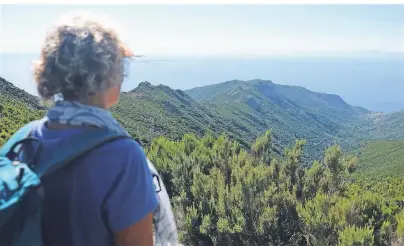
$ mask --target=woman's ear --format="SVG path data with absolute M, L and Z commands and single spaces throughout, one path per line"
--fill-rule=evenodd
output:
M 113 87 L 109 88 L 107 92 L 108 102 L 108 108 L 109 108 L 118 103 L 119 101 L 120 96 L 121 92 L 121 88 L 122 84 L 120 83 L 119 83 Z

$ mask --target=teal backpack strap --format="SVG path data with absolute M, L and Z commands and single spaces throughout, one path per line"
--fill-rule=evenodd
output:
M 8 140 L 0 149 L 0 157 L 5 157 L 10 150 L 14 144 L 29 136 L 29 135 L 34 128 L 36 126 L 40 124 L 40 121 L 34 121 L 27 124 L 21 128 L 11 136 Z

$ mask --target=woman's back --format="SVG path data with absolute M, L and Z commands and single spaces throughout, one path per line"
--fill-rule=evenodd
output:
M 45 196 L 43 221 L 44 237 L 46 245 L 115 245 L 114 234 L 133 225 L 155 209 L 157 205 L 155 191 L 143 151 L 138 144 L 130 139 L 120 139 L 113 142 L 105 144 L 48 176 L 43 181 Z M 58 148 L 63 141 L 69 141 L 70 138 L 87 130 L 85 127 L 79 127 L 51 130 L 43 126 L 34 131 L 34 136 L 42 140 L 41 154 L 50 155 L 63 150 Z

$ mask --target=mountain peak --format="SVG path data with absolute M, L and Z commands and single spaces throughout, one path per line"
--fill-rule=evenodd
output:
M 141 81 L 137 87 L 138 88 L 146 88 L 153 87 L 153 85 L 148 81 L 143 81 L 142 83 Z
M 274 84 L 273 81 L 269 80 L 258 79 L 255 79 L 251 80 L 245 81 L 246 83 L 255 84 L 263 84 L 272 85 Z

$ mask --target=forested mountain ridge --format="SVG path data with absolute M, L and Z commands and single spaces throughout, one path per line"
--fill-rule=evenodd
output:
M 239 119 L 246 129 L 255 129 L 259 134 L 268 129 L 273 129 L 273 133 L 281 140 L 281 146 L 287 146 L 293 143 L 293 139 L 302 138 L 307 140 L 305 159 L 319 158 L 324 148 L 335 143 L 340 143 L 345 150 L 356 148 L 358 142 L 371 137 L 370 132 L 374 124 L 367 115 L 371 112 L 363 108 L 350 105 L 337 95 L 313 92 L 299 86 L 276 85 L 272 81 L 258 80 L 245 81 L 235 80 L 222 83 L 187 90 L 186 93 L 202 104 L 215 109 L 220 115 L 224 115 L 228 118 Z
M 25 91 L 16 87 L 11 83 L 0 77 L 0 146 L 17 130 L 25 124 L 29 122 L 42 117 L 44 113 L 44 107 L 39 103 L 39 99 L 36 97 L 31 95 Z
M 160 136 L 165 136 L 171 139 L 180 139 L 185 133 L 193 133 L 201 136 L 208 132 L 218 135 L 222 133 L 226 133 L 232 138 L 237 140 L 245 146 L 250 144 L 248 133 L 242 130 L 238 124 L 219 115 L 213 110 L 198 103 L 181 90 L 175 90 L 163 85 L 154 86 L 147 82 L 142 82 L 134 89 L 128 92 L 122 93 L 119 103 L 111 109 L 112 113 L 131 134 L 139 138 L 145 143 L 150 143 L 153 138 Z
M 402 125 L 403 112 L 375 116 L 376 114 L 362 108 L 349 105 L 336 95 L 312 92 L 302 87 L 279 85 L 275 84 L 271 81 L 258 80 L 244 81 L 235 80 L 209 86 L 191 89 L 187 91 L 175 90 L 163 85 L 155 86 L 148 82 L 142 82 L 135 89 L 123 93 L 119 103 L 111 109 L 112 113 L 131 134 L 149 146 L 152 139 L 159 136 L 165 136 L 171 139 L 180 139 L 185 133 L 194 133 L 201 137 L 208 132 L 212 132 L 216 136 L 225 133 L 244 147 L 248 149 L 252 141 L 268 129 L 272 129 L 274 152 L 278 155 L 283 155 L 283 149 L 293 143 L 295 139 L 307 139 L 306 150 L 303 157 L 308 163 L 317 158 L 321 158 L 324 148 L 338 142 L 346 150 L 355 149 L 360 141 L 373 138 L 399 138 L 404 135 Z M 8 95 L 32 109 L 44 109 L 37 98 L 14 86 L 2 78 L 0 84 L 0 95 Z
M 351 106 L 346 103 L 338 96 L 314 93 L 300 87 L 286 87 L 280 90 L 285 96 L 276 96 L 269 88 L 275 86 L 272 82 L 257 80 L 246 82 L 236 81 L 217 84 L 223 91 L 198 102 L 198 97 L 192 98 L 192 93 L 185 93 L 180 90 L 175 90 L 163 85 L 154 86 L 147 82 L 140 83 L 138 87 L 131 91 L 123 94 L 118 105 L 112 107 L 112 112 L 118 119 L 131 133 L 147 143 L 157 136 L 166 136 L 172 139 L 180 139 L 184 133 L 194 133 L 201 136 L 210 131 L 217 135 L 225 133 L 248 149 L 251 142 L 268 129 L 272 129 L 275 153 L 282 155 L 285 147 L 291 144 L 298 138 L 307 140 L 306 152 L 303 158 L 309 163 L 316 158 L 320 158 L 324 148 L 336 142 L 341 144 L 345 150 L 355 148 L 357 140 L 364 136 L 362 132 L 358 131 L 365 119 L 358 116 L 368 112 L 367 110 Z M 300 96 L 301 92 L 305 97 Z
M 352 106 L 347 103 L 338 95 L 314 92 L 300 86 L 293 86 L 276 84 L 269 80 L 264 80 L 257 79 L 248 81 L 234 80 L 206 86 L 198 87 L 184 91 L 197 101 L 207 101 L 220 94 L 227 93 L 237 88 L 242 88 L 248 90 L 255 89 L 260 93 L 268 98 L 273 100 L 276 102 L 293 102 L 301 106 L 321 108 L 322 107 L 326 107 L 355 112 L 365 113 L 370 111 L 363 108 Z
M 1 77 L 0 78 L 0 92 L 1 96 L 6 94 L 11 96 L 14 98 L 19 100 L 24 103 L 28 106 L 33 109 L 44 109 L 44 108 L 40 103 L 39 98 L 38 98 L 19 88 L 13 85 L 12 83 Z

